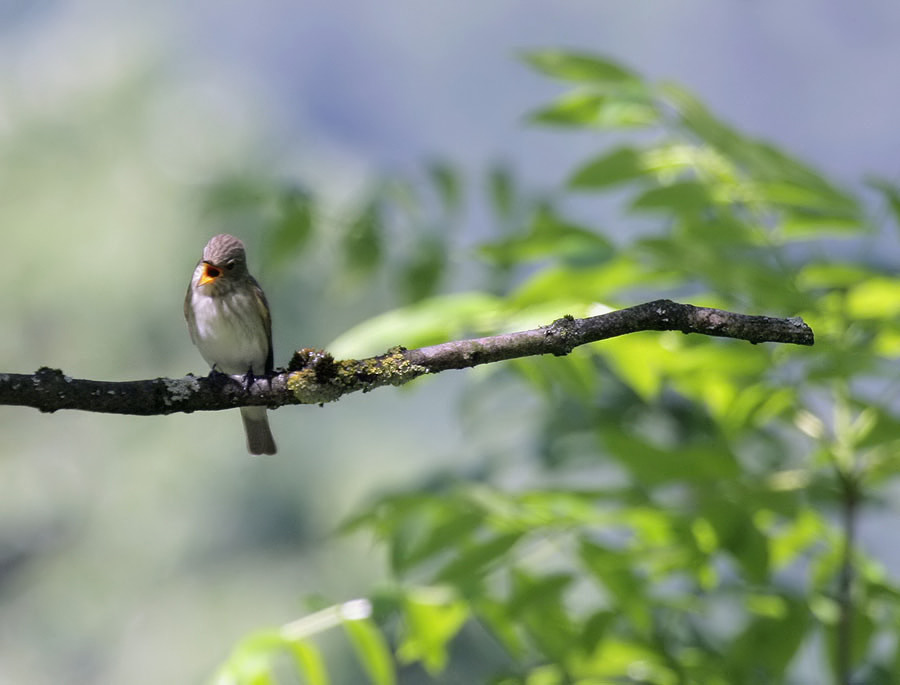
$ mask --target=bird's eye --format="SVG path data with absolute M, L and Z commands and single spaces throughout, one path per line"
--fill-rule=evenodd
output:
M 215 267 L 211 266 L 212 265 L 207 265 L 205 271 L 208 278 L 215 279 L 221 275 L 221 271 Z
M 225 268 L 230 271 L 234 269 L 236 263 L 234 260 L 230 260 L 225 264 Z

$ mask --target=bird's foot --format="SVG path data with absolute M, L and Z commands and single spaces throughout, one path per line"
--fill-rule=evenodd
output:
M 213 365 L 208 375 L 209 379 L 220 379 L 223 377 L 228 376 L 217 369 L 215 365 Z

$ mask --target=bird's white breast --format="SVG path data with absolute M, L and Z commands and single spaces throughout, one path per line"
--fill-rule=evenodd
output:
M 263 316 L 259 308 L 260 304 L 252 292 L 232 292 L 226 297 L 214 297 L 201 293 L 194 289 L 191 299 L 196 328 L 194 341 L 204 359 L 218 371 L 228 374 L 244 374 L 250 371 L 258 375 L 264 375 L 269 343 Z

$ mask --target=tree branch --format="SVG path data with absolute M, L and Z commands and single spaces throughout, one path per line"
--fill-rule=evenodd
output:
M 801 319 L 753 316 L 659 300 L 581 320 L 566 316 L 543 328 L 475 339 L 455 341 L 412 350 L 397 347 L 380 356 L 359 360 L 335 361 L 327 352 L 305 349 L 297 352 L 286 370 L 245 386 L 240 378 L 218 374 L 202 377 L 111 382 L 69 378 L 59 370 L 43 367 L 34 374 L 0 374 L 0 405 L 30 406 L 45 412 L 67 409 L 119 414 L 160 415 L 178 412 L 209 411 L 251 405 L 319 404 L 334 401 L 347 393 L 370 390 L 387 385 L 402 385 L 421 375 L 523 357 L 545 354 L 564 356 L 577 346 L 634 332 L 670 330 L 733 338 L 756 343 L 768 342 L 813 345 L 814 333 Z

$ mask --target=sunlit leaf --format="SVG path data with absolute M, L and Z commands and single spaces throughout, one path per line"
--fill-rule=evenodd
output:
M 272 672 L 272 663 L 275 656 L 284 647 L 284 640 L 278 631 L 258 631 L 247 636 L 239 644 L 221 667 L 213 681 L 217 685 L 274 685 L 275 681 Z
M 328 685 L 329 681 L 326 668 L 320 651 L 307 641 L 291 641 L 288 646 L 297 666 L 297 670 L 302 673 L 308 685 Z
M 635 210 L 647 210 L 694 214 L 706 209 L 713 205 L 714 201 L 706 185 L 692 181 L 683 181 L 664 186 L 649 189 L 640 194 L 632 203 L 631 207 Z
M 573 265 L 550 266 L 540 270 L 527 280 L 513 293 L 510 304 L 514 307 L 519 308 L 550 302 L 580 302 L 586 306 L 595 303 L 603 303 L 613 294 L 630 287 L 647 286 L 664 280 L 665 276 L 658 273 L 651 273 L 638 262 L 633 255 L 619 255 L 595 267 L 583 268 Z
M 651 683 L 663 685 L 670 685 L 678 682 L 674 674 L 665 665 L 665 657 L 649 647 L 638 642 L 621 638 L 603 640 L 587 655 L 574 655 L 570 662 L 570 670 L 575 677 L 600 679 L 598 683 L 613 683 L 630 680 L 642 683 Z
M 469 616 L 469 608 L 465 602 L 436 592 L 426 590 L 408 594 L 405 599 L 403 609 L 405 630 L 403 638 L 398 648 L 398 658 L 405 663 L 420 661 L 428 672 L 433 676 L 445 669 L 448 658 L 448 643 L 458 632 Z
M 848 313 L 855 318 L 893 318 L 900 314 L 900 279 L 896 279 L 880 277 L 871 277 L 850 289 L 847 301 Z
M 591 189 L 606 188 L 610 186 L 643 177 L 648 173 L 643 157 L 639 151 L 630 147 L 622 147 L 605 154 L 589 162 L 578 169 L 569 181 L 569 186 L 574 189 Z
M 525 53 L 523 57 L 526 62 L 538 70 L 550 76 L 570 81 L 585 82 L 596 84 L 611 84 L 640 83 L 639 79 L 630 71 L 612 61 L 592 55 L 554 50 L 544 50 Z
M 397 636 L 399 661 L 437 676 L 529 685 L 637 682 L 659 685 L 785 682 L 807 668 L 810 654 L 851 654 L 861 683 L 880 668 L 889 674 L 900 593 L 887 569 L 853 550 L 852 613 L 834 588 L 847 570 L 839 512 L 848 508 L 845 478 L 852 474 L 862 518 L 900 474 L 900 421 L 892 404 L 900 337 L 900 287 L 887 267 L 873 268 L 869 219 L 857 193 L 775 145 L 747 135 L 719 117 L 690 92 L 674 84 L 656 85 L 606 59 L 551 49 L 525 56 L 536 70 L 576 86 L 532 115 L 538 122 L 577 128 L 656 126 L 651 135 L 629 131 L 626 139 L 588 140 L 582 163 L 561 188 L 529 194 L 507 167 L 493 167 L 483 185 L 493 231 L 478 248 L 480 272 L 454 273 L 454 236 L 438 227 L 462 207 L 463 176 L 443 162 L 426 170 L 426 185 L 397 181 L 362 208 L 340 244 L 355 277 L 383 276 L 395 295 L 418 302 L 375 316 L 342 336 L 330 349 L 343 358 L 539 326 L 565 315 L 583 317 L 660 296 L 766 316 L 803 316 L 816 332 L 816 346 L 756 345 L 677 332 L 640 332 L 584 346 L 566 356 L 518 359 L 479 377 L 506 402 L 517 393 L 530 395 L 528 412 L 512 420 L 486 401 L 467 402 L 467 420 L 481 424 L 470 446 L 478 466 L 414 480 L 407 491 L 383 497 L 346 526 L 367 532 L 386 553 L 390 582 L 376 624 L 349 620 L 344 624 L 370 680 L 382 684 L 397 680 L 385 635 Z M 237 649 L 222 673 L 267 682 L 278 642 Z M 500 674 L 448 669 L 454 652 L 485 638 L 505 651 Z M 287 196 L 299 222 L 279 253 L 300 251 L 308 236 L 302 197 Z M 328 678 L 318 652 L 310 646 L 297 671 L 315 684 Z M 900 192 L 892 182 L 873 182 L 891 212 L 900 217 Z M 486 291 L 435 296 L 446 283 L 482 282 Z M 237 187 L 232 199 L 252 216 L 260 199 Z M 851 643 L 836 629 L 852 614 Z M 827 679 L 826 666 L 811 664 L 812 678 Z M 492 669 L 492 653 L 484 651 L 482 670 Z
M 373 685 L 394 685 L 396 681 L 396 675 L 392 656 L 385 638 L 376 626 L 370 620 L 348 620 L 343 623 L 343 627 L 366 674 Z
M 771 560 L 774 568 L 779 569 L 784 567 L 798 559 L 810 546 L 821 542 L 824 526 L 818 514 L 809 510 L 805 510 L 795 519 L 788 522 L 778 530 L 769 534 Z
M 411 348 L 457 339 L 467 332 L 478 332 L 490 330 L 500 321 L 501 299 L 482 293 L 463 293 L 432 298 L 428 301 L 391 311 L 368 320 L 345 332 L 327 347 L 335 357 L 354 357 L 378 353 L 399 344 Z
M 549 105 L 541 108 L 529 115 L 529 120 L 536 123 L 563 126 L 609 128 L 633 128 L 650 126 L 658 121 L 659 115 L 653 103 L 649 99 L 630 96 L 613 96 L 588 90 L 570 92 Z
M 798 286 L 802 288 L 841 288 L 856 285 L 868 278 L 872 275 L 870 270 L 864 266 L 844 263 L 820 262 L 811 262 L 801 267 L 797 275 Z

